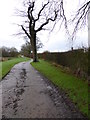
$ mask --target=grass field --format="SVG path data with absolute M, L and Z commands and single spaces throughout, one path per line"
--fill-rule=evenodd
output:
M 70 99 L 73 101 L 78 108 L 84 115 L 89 116 L 88 111 L 88 83 L 70 74 L 66 73 L 61 69 L 52 65 L 52 64 L 47 62 L 43 60 L 40 60 L 40 62 L 34 63 L 32 62 L 31 64 L 45 76 L 50 80 L 61 89 L 65 91 Z
M 30 59 L 28 58 L 13 58 L 13 59 L 2 62 L 0 62 L 0 79 L 2 79 L 10 70 L 14 65 L 20 62 L 26 61 Z

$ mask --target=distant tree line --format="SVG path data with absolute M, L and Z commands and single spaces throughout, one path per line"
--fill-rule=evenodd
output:
M 32 51 L 32 47 L 30 43 L 31 42 L 26 41 L 26 43 L 21 46 L 21 49 L 18 53 L 18 50 L 14 47 L 10 47 L 12 48 L 6 47 L 4 46 L 0 48 L 0 57 L 17 57 L 18 55 L 22 55 L 26 57 L 30 57 L 30 55 Z M 38 50 L 43 47 L 43 45 L 39 39 L 37 41 L 37 50 Z
M 14 47 L 9 48 L 4 46 L 0 48 L 0 57 L 17 57 L 19 54 L 18 50 Z

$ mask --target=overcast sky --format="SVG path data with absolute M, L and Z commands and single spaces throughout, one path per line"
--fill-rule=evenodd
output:
M 13 36 L 13 34 L 17 33 L 18 29 L 19 30 L 18 26 L 12 23 L 17 23 L 19 20 L 19 18 L 15 16 L 14 17 L 15 8 L 19 7 L 20 5 L 20 0 L 0 0 L 0 47 L 3 46 L 12 47 L 16 47 L 19 51 L 21 47 L 21 45 L 25 43 L 25 41 L 22 36 L 18 37 Z M 47 51 L 45 50 L 52 51 L 64 51 L 70 49 L 72 44 L 70 40 L 70 38 L 68 41 L 68 37 L 66 33 L 65 32 L 64 27 L 63 29 L 63 26 L 61 30 L 56 29 L 49 35 L 47 30 L 47 32 L 43 31 L 45 32 L 40 32 L 38 35 L 39 39 L 41 40 L 44 45 L 44 47 L 39 51 Z M 84 29 L 80 30 L 77 34 L 76 40 L 74 42 L 74 47 L 77 48 L 83 45 L 86 46 L 88 46 L 88 36 L 87 27 L 84 27 Z M 70 17 L 70 14 L 74 15 L 76 9 L 80 7 L 79 6 L 86 0 L 65 0 L 66 8 L 68 10 L 67 13 L 67 17 Z M 73 9 L 72 13 L 70 13 L 70 10 Z M 58 29 L 58 26 L 57 27 Z

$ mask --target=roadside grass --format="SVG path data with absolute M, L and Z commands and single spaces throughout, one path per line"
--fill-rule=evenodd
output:
M 14 65 L 20 62 L 27 61 L 31 59 L 29 58 L 25 58 L 27 57 L 22 58 L 20 57 L 18 58 L 12 58 L 11 60 L 3 61 L 5 62 L 0 62 L 0 79 L 2 79 L 11 69 Z
M 78 78 L 73 75 L 66 73 L 61 68 L 57 67 L 56 67 L 50 63 L 43 60 L 39 60 L 41 61 L 36 63 L 33 62 L 31 63 L 33 67 L 34 67 L 38 70 L 46 77 L 50 80 L 61 89 L 64 90 L 67 95 L 73 102 L 83 114 L 89 117 L 88 108 L 88 83 Z

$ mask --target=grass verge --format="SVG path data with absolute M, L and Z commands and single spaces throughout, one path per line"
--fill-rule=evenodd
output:
M 2 62 L 0 62 L 0 79 L 2 79 L 11 69 L 14 65 L 20 62 L 26 61 L 31 59 L 29 58 L 23 57 L 25 58 L 13 58 L 13 59 Z
M 89 117 L 88 110 L 88 83 L 84 81 L 83 81 L 76 77 L 70 74 L 63 72 L 63 70 L 59 68 L 54 66 L 50 63 L 43 60 L 40 60 L 40 62 L 34 63 L 33 62 L 31 63 L 33 67 L 34 67 L 38 70 L 46 77 L 50 80 L 61 89 L 65 91 L 70 99 L 72 100 L 81 112 L 85 115 Z

